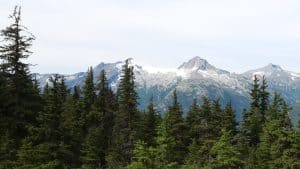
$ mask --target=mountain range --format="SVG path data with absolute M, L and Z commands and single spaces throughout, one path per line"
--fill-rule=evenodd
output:
M 136 86 L 136 90 L 139 96 L 139 108 L 142 110 L 146 108 L 149 98 L 153 95 L 154 102 L 157 106 L 158 110 L 164 112 L 172 100 L 172 92 L 176 90 L 184 112 L 187 111 L 194 98 L 197 98 L 201 104 L 201 97 L 206 96 L 212 99 L 220 99 L 221 104 L 224 105 L 230 100 L 237 112 L 237 119 L 241 120 L 241 113 L 243 109 L 248 108 L 249 100 L 249 93 L 254 75 L 256 75 L 260 78 L 264 75 L 267 79 L 270 93 L 277 92 L 281 94 L 287 101 L 291 105 L 296 108 L 291 114 L 294 120 L 299 118 L 298 110 L 300 103 L 300 73 L 284 70 L 279 65 L 270 64 L 264 67 L 239 74 L 220 69 L 212 65 L 206 60 L 197 56 L 180 65 L 177 69 L 165 69 L 149 67 L 143 67 L 134 63 L 133 59 L 130 59 L 130 65 L 134 67 Z M 122 66 L 126 61 L 119 61 L 114 63 L 101 63 L 94 67 L 95 82 L 97 82 L 101 70 L 105 70 L 110 84 L 115 91 L 117 87 L 120 79 Z M 78 73 L 64 75 L 68 87 L 71 88 L 75 86 L 83 86 L 86 74 L 84 71 Z M 36 76 L 41 86 L 44 86 L 54 74 L 38 74 L 37 72 Z

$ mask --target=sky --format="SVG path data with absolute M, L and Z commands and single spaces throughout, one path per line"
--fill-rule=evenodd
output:
M 68 0 L 0 0 L 0 29 L 4 28 L 11 22 L 8 18 L 15 5 L 22 5 L 22 22 L 36 37 L 32 49 L 34 53 L 28 61 L 37 65 L 31 68 L 32 72 L 47 73 L 72 73 L 86 70 L 88 66 L 94 66 L 102 62 L 114 62 L 128 58 L 133 58 L 135 63 L 146 66 L 165 68 L 175 68 L 196 55 L 206 59 L 216 67 L 239 73 L 264 66 L 270 63 L 281 65 L 285 69 L 300 72 L 300 0 L 181 0 Z

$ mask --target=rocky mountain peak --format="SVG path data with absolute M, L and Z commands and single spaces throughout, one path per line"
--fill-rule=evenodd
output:
M 208 61 L 198 56 L 197 56 L 193 58 L 188 61 L 183 63 L 178 69 L 193 70 L 204 70 L 215 69 L 215 67 L 208 63 Z

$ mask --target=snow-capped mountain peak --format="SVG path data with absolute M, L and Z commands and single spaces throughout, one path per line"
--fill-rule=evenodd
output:
M 226 103 L 229 100 L 233 101 L 233 104 L 239 113 L 244 106 L 248 105 L 248 92 L 251 86 L 253 75 L 265 75 L 268 81 L 270 92 L 276 91 L 281 92 L 283 96 L 290 103 L 300 102 L 300 73 L 297 73 L 284 70 L 279 65 L 270 64 L 264 67 L 246 72 L 242 74 L 234 74 L 225 70 L 219 69 L 211 65 L 204 59 L 200 57 L 195 57 L 184 63 L 178 68 L 164 69 L 166 68 L 142 67 L 135 63 L 133 59 L 129 59 L 129 66 L 133 66 L 135 75 L 136 89 L 139 95 L 140 101 L 140 108 L 145 109 L 150 96 L 155 96 L 159 110 L 165 111 L 169 104 L 172 97 L 172 92 L 176 89 L 179 93 L 178 97 L 182 99 L 183 110 L 187 111 L 194 98 L 201 96 L 207 96 L 212 99 L 221 98 L 222 103 Z M 122 67 L 125 63 L 125 60 L 112 63 L 101 63 L 94 67 L 95 83 L 97 83 L 101 70 L 105 70 L 109 82 L 113 89 L 116 90 L 120 81 L 120 78 L 122 74 Z M 83 86 L 85 81 L 86 73 L 83 72 L 63 76 L 66 78 L 66 84 L 70 89 L 76 86 Z M 39 81 L 41 88 L 45 85 L 53 74 L 36 74 L 36 77 Z M 236 116 L 240 118 L 240 113 Z
M 197 56 L 193 58 L 188 61 L 183 63 L 178 69 L 190 70 L 194 71 L 199 70 L 206 70 L 215 69 L 215 67 L 208 63 L 207 60 L 204 59 L 198 56 Z
M 270 72 L 279 71 L 283 71 L 283 69 L 278 65 L 276 65 L 271 63 L 266 66 L 261 69 L 265 69 L 263 70 Z

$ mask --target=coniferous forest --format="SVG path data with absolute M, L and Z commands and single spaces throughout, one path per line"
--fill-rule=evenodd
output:
M 99 74 L 93 74 L 93 68 L 89 67 L 84 86 L 78 86 L 71 89 L 67 88 L 64 77 L 57 75 L 52 77 L 46 86 L 40 87 L 37 80 L 30 72 L 30 64 L 25 61 L 32 54 L 30 48 L 35 37 L 21 24 L 20 8 L 16 7 L 10 18 L 11 24 L 1 31 L 0 60 L 0 169 L 7 169 L 15 168 L 24 169 L 124 169 L 245 169 L 300 169 L 300 122 L 297 127 L 292 125 L 289 115 L 291 109 L 285 100 L 277 93 L 269 93 L 267 79 L 254 77 L 252 88 L 249 94 L 251 98 L 250 109 L 243 111 L 243 122 L 237 123 L 235 116 L 235 111 L 229 101 L 225 107 L 221 106 L 219 100 L 211 100 L 203 95 L 195 99 L 188 112 L 183 112 L 175 90 L 173 94 L 173 101 L 166 112 L 157 112 L 152 98 L 148 102 L 148 108 L 144 110 L 138 110 L 138 96 L 135 90 L 135 78 L 132 67 L 127 61 L 123 66 L 121 79 L 117 91 L 113 91 L 109 84 L 104 70 Z M 94 82 L 94 76 L 99 79 L 99 83 Z M 200 98 L 202 104 L 198 105 Z

